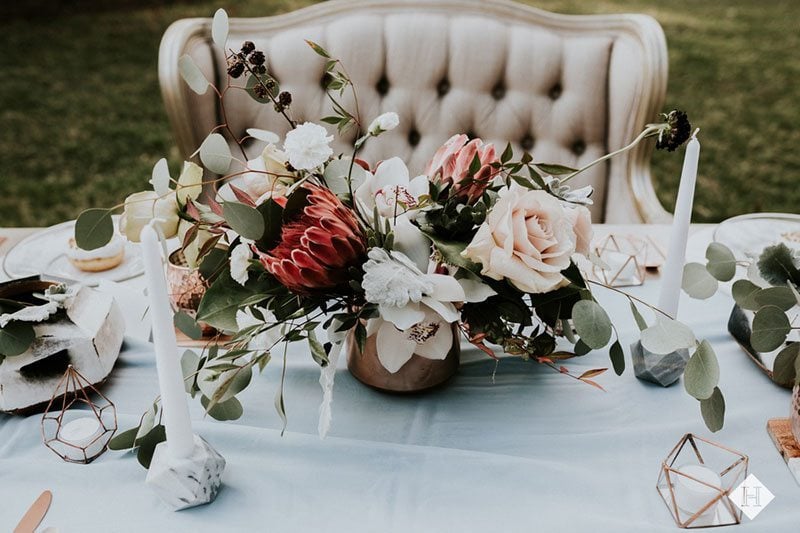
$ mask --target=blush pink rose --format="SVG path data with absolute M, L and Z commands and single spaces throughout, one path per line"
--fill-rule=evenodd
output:
M 425 173 L 432 182 L 452 185 L 450 195 L 458 198 L 468 203 L 473 203 L 479 199 L 498 170 L 490 165 L 498 160 L 494 146 L 476 138 L 470 141 L 467 135 L 459 134 L 452 137 L 439 148 L 427 166 Z M 470 174 L 469 169 L 476 154 L 481 164 L 470 181 L 464 182 Z
M 547 293 L 567 283 L 561 272 L 570 266 L 571 257 L 576 251 L 576 245 L 580 242 L 581 252 L 588 251 L 591 227 L 587 212 L 575 211 L 545 191 L 525 189 L 514 183 L 511 188 L 501 191 L 500 197 L 462 255 L 482 266 L 481 274 L 496 280 L 505 279 L 522 291 L 530 293 Z M 575 232 L 579 228 L 580 238 Z

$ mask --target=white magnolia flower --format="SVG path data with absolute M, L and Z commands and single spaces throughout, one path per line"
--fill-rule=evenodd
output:
M 382 365 L 391 373 L 397 372 L 415 354 L 429 359 L 438 360 L 444 359 L 452 346 L 453 340 L 453 333 L 451 324 L 440 315 L 429 308 L 423 307 L 422 319 L 410 327 L 399 331 L 393 323 L 380 319 L 374 319 L 369 322 L 367 335 L 376 334 L 376 342 L 378 357 Z
M 396 112 L 388 112 L 382 114 L 374 119 L 370 124 L 368 129 L 368 133 L 373 136 L 377 136 L 384 132 L 395 129 L 399 124 L 399 118 Z
M 421 175 L 411 179 L 408 169 L 403 161 L 398 156 L 381 162 L 374 174 L 368 174 L 366 180 L 356 191 L 355 196 L 366 213 L 372 213 L 376 206 L 381 216 L 392 219 L 399 215 L 416 209 L 420 203 L 420 197 L 429 193 L 429 182 L 427 176 Z
M 271 311 L 259 306 L 254 306 L 264 318 L 264 320 L 259 319 L 254 315 L 249 307 L 243 310 L 239 309 L 236 314 L 236 320 L 239 330 L 259 325 L 271 325 L 277 323 L 277 319 Z M 271 348 L 274 344 L 280 340 L 283 334 L 284 326 L 274 326 L 258 334 L 248 342 L 248 349 L 256 351 L 265 351 Z
M 323 127 L 317 124 L 306 122 L 287 133 L 284 143 L 284 150 L 292 167 L 299 170 L 309 170 L 314 169 L 326 162 L 334 152 L 329 144 L 333 139 Z
M 230 262 L 230 276 L 239 284 L 244 285 L 248 281 L 249 275 L 248 266 L 249 268 L 249 262 L 253 256 L 249 243 L 240 243 L 231 251 Z
M 189 162 L 184 162 L 183 168 L 178 180 L 176 190 L 177 200 L 182 204 L 186 204 L 187 199 L 196 200 L 200 195 L 202 191 L 203 169 L 195 163 Z

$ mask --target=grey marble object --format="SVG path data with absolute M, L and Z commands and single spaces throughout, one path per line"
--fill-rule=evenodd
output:
M 637 378 L 667 387 L 677 381 L 683 373 L 690 357 L 688 349 L 682 349 L 666 354 L 657 354 L 650 352 L 643 347 L 639 340 L 631 345 L 631 350 L 634 372 Z
M 190 457 L 183 459 L 175 459 L 169 453 L 166 442 L 159 443 L 156 447 L 147 476 L 146 481 L 168 506 L 176 511 L 209 503 L 215 499 L 221 484 L 221 479 L 225 466 L 225 459 L 201 437 L 194 435 L 194 449 Z

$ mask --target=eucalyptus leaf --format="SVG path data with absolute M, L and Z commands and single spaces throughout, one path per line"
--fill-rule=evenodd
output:
M 430 232 L 422 232 L 430 238 L 435 249 L 439 252 L 446 263 L 454 265 L 474 273 L 480 273 L 482 267 L 461 255 L 466 247 L 467 243 L 443 239 Z
M 703 340 L 689 360 L 684 373 L 684 385 L 687 392 L 692 396 L 699 400 L 704 400 L 710 398 L 718 384 L 720 372 L 719 365 L 713 349 L 707 340 Z
M 706 256 L 708 263 L 706 267 L 709 273 L 715 278 L 720 281 L 726 282 L 731 280 L 734 276 L 736 272 L 736 258 L 729 248 L 722 244 L 717 242 L 713 242 L 708 247 L 706 251 Z
M 784 311 L 788 311 L 797 304 L 794 293 L 788 286 L 777 286 L 760 290 L 752 296 L 758 307 L 773 305 Z
M 266 142 L 272 144 L 276 144 L 280 141 L 280 137 L 276 133 L 266 130 L 255 128 L 249 128 L 245 130 L 249 136 L 261 141 Z
M 708 399 L 700 400 L 701 412 L 702 416 L 707 427 L 710 431 L 715 432 L 719 431 L 724 426 L 725 404 L 724 398 L 719 388 L 715 386 L 713 393 Z
M 223 214 L 226 221 L 235 232 L 241 236 L 248 239 L 255 240 L 261 239 L 264 234 L 265 229 L 264 218 L 258 209 L 238 202 L 225 202 L 223 205 Z
M 192 350 L 186 349 L 182 355 L 181 360 L 181 365 L 182 375 L 184 379 L 184 385 L 187 393 L 193 393 L 197 377 L 196 373 L 197 373 L 200 363 L 200 357 Z
M 76 243 L 79 248 L 89 251 L 102 247 L 109 243 L 114 234 L 114 230 L 111 210 L 100 208 L 92 208 L 84 211 L 79 215 L 76 221 L 74 230 Z
M 578 334 L 583 342 L 592 349 L 600 349 L 606 346 L 611 339 L 612 331 L 612 324 L 605 310 L 596 302 L 592 300 L 582 300 L 573 305 L 572 316 L 573 323 Z
M 173 316 L 174 325 L 183 333 L 192 340 L 198 340 L 203 337 L 202 330 L 194 318 L 193 318 L 183 311 L 179 311 Z
M 195 93 L 202 95 L 206 93 L 210 84 L 208 80 L 190 55 L 184 54 L 179 58 L 178 63 L 179 71 L 181 76 L 184 80 Z
M 218 133 L 211 133 L 202 143 L 199 150 L 199 156 L 204 166 L 210 171 L 216 174 L 223 175 L 228 172 L 232 158 L 229 145 L 223 136 Z
M 718 288 L 718 282 L 716 278 L 711 275 L 705 266 L 699 263 L 687 263 L 684 267 L 682 283 L 683 290 L 691 297 L 697 299 L 707 299 L 714 295 Z
M 787 285 L 794 296 L 796 301 L 796 305 L 800 305 L 800 293 L 795 285 L 795 284 L 790 281 L 787 281 Z
M 282 423 L 282 435 L 284 430 L 285 431 L 288 421 L 285 408 L 285 404 L 283 394 L 283 388 L 282 386 L 277 389 L 274 401 L 274 404 L 276 411 L 281 419 Z
M 623 374 L 625 367 L 625 362 L 624 351 L 618 339 L 610 346 L 609 355 L 615 372 L 618 376 Z
M 212 401 L 212 405 L 218 403 L 222 403 L 227 401 L 246 388 L 250 383 L 252 376 L 252 367 L 242 365 L 221 363 L 214 365 L 213 361 L 207 363 L 205 367 L 198 372 L 197 385 L 201 392 Z
M 762 289 L 747 279 L 741 279 L 734 282 L 732 286 L 732 295 L 735 301 L 741 308 L 754 311 L 761 306 L 755 301 L 755 295 Z
M 215 13 L 212 22 L 212 38 L 215 44 L 223 50 L 225 50 L 229 29 L 228 15 L 224 9 L 220 8 Z
M 143 416 L 136 434 L 134 442 L 135 445 L 144 437 L 150 433 L 150 432 L 155 426 L 156 417 L 158 413 L 158 406 L 154 402 Z
M 327 366 L 329 363 L 328 356 L 323 345 L 319 342 L 313 329 L 308 331 L 308 341 L 309 347 L 312 357 L 316 363 L 323 367 Z
M 116 451 L 128 450 L 134 448 L 135 439 L 139 428 L 135 427 L 117 434 L 108 442 L 108 449 Z
M 33 325 L 27 322 L 11 321 L 4 327 L 0 329 L 0 354 L 6 357 L 17 356 L 26 352 L 33 343 L 36 337 L 35 331 Z
M 237 331 L 236 312 L 241 301 L 251 296 L 251 292 L 231 278 L 228 270 L 226 268 L 205 292 L 198 308 L 197 319 L 207 323 L 215 328 L 225 331 Z
M 227 254 L 225 250 L 218 248 L 213 248 L 203 257 L 197 269 L 205 280 L 214 280 L 223 267 L 227 262 Z
M 759 352 L 770 352 L 780 347 L 785 341 L 791 330 L 791 325 L 784 311 L 775 306 L 767 306 L 758 310 L 755 314 L 752 325 L 751 343 L 754 349 Z
M 648 328 L 647 322 L 646 321 L 641 314 L 633 301 L 629 300 L 630 307 L 635 321 L 640 331 L 642 331 Z
M 152 171 L 150 184 L 151 183 L 154 190 L 158 196 L 164 196 L 170 193 L 170 182 L 171 178 L 166 158 L 160 158 L 154 166 Z
M 758 269 L 761 276 L 764 280 L 775 286 L 785 285 L 789 280 L 795 284 L 800 284 L 800 271 L 795 265 L 792 251 L 785 244 L 781 243 L 776 245 L 765 248 L 761 254 L 757 262 Z
M 340 197 L 349 196 L 351 192 L 355 192 L 361 184 L 365 182 L 367 177 L 367 173 L 360 165 L 352 164 L 352 172 L 348 181 L 348 175 L 351 165 L 351 158 L 342 158 L 331 161 L 326 167 L 323 176 L 328 187 L 335 194 Z
M 241 403 L 237 398 L 232 397 L 225 401 L 216 403 L 209 410 L 210 400 L 205 396 L 201 396 L 201 403 L 208 415 L 218 421 L 227 421 L 239 419 L 243 413 L 243 408 Z
M 166 433 L 164 425 L 157 425 L 144 437 L 138 443 L 139 446 L 137 454 L 137 459 L 141 465 L 147 469 L 149 469 L 156 446 L 160 443 L 166 441 Z
M 677 321 L 662 315 L 657 315 L 655 323 L 651 326 L 641 332 L 641 342 L 643 347 L 647 350 L 655 354 L 667 354 L 682 349 L 688 349 L 693 347 L 696 341 L 693 332 L 685 325 Z
M 798 377 L 796 371 L 796 366 L 800 358 L 800 342 L 792 342 L 778 353 L 773 364 L 773 380 L 777 383 L 784 386 L 790 386 L 794 385 Z

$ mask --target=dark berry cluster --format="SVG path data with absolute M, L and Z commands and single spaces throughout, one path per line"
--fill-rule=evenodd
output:
M 240 52 L 233 54 L 228 57 L 228 66 L 227 71 L 229 76 L 233 78 L 239 78 L 248 68 L 246 63 L 249 62 L 251 66 L 249 68 L 253 73 L 260 74 L 265 74 L 267 70 L 266 67 L 266 58 L 263 52 L 255 49 L 255 44 L 251 41 L 245 41 L 242 46 Z
M 290 106 L 292 102 L 292 97 L 289 92 L 283 91 L 278 96 L 277 100 L 275 104 L 275 110 L 278 112 L 282 112 Z
M 690 138 L 692 131 L 691 125 L 685 112 L 677 110 L 673 110 L 668 114 L 664 116 L 668 125 L 660 134 L 656 144 L 657 149 L 665 149 L 670 152 L 675 150 Z

